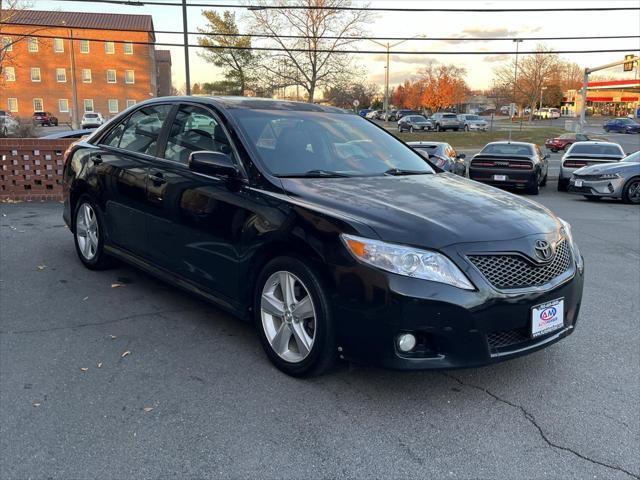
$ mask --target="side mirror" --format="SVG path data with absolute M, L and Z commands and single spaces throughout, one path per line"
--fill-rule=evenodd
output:
M 466 158 L 466 154 L 464 153 L 458 153 L 457 156 L 457 158 L 461 159 L 465 159 Z
M 238 168 L 233 162 L 230 156 L 221 152 L 205 151 L 195 151 L 190 154 L 188 161 L 189 169 L 195 172 L 210 175 L 233 178 L 238 175 Z

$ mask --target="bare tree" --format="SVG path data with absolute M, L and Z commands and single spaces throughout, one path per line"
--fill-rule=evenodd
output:
M 24 0 L 0 0 L 0 75 L 4 66 L 13 64 L 15 60 L 13 53 L 13 46 L 19 42 L 24 40 L 31 35 L 47 28 L 39 27 L 33 27 L 25 31 L 16 32 L 12 29 L 6 27 L 14 21 L 16 17 L 21 11 L 29 8 L 30 4 Z M 5 38 L 9 40 L 5 44 Z
M 370 12 L 361 10 L 351 11 L 337 8 L 351 6 L 351 0 L 277 0 L 270 2 L 263 0 L 255 0 L 250 3 L 257 7 L 250 10 L 254 30 L 274 35 L 269 44 L 283 50 L 265 57 L 262 66 L 269 74 L 278 76 L 285 85 L 298 85 L 306 91 L 307 102 L 313 102 L 318 89 L 346 83 L 352 72 L 351 56 L 338 52 L 356 41 L 351 37 L 364 34 L 364 27 L 371 19 Z M 296 35 L 304 38 L 285 38 L 284 35 Z
M 354 107 L 353 103 L 356 99 L 361 109 L 370 107 L 374 100 L 380 93 L 378 85 L 359 82 L 355 82 L 347 85 L 336 85 L 325 90 L 323 95 L 326 101 L 335 106 L 350 109 Z

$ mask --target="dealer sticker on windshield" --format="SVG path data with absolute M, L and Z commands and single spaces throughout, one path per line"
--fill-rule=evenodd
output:
M 564 298 L 558 299 L 539 305 L 532 307 L 532 327 L 531 334 L 534 338 L 554 331 L 563 327 L 564 323 Z

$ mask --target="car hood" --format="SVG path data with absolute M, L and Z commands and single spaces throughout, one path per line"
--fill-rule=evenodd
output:
M 458 243 L 479 242 L 514 239 L 534 234 L 547 234 L 556 231 L 560 226 L 558 219 L 545 207 L 516 195 L 448 173 L 427 175 L 338 178 L 282 178 L 282 185 L 286 193 L 296 201 L 320 211 L 360 222 L 374 229 L 382 240 L 428 248 L 439 248 Z
M 615 173 L 623 171 L 629 169 L 633 169 L 634 166 L 640 170 L 640 164 L 633 162 L 612 162 L 614 163 L 600 164 L 592 165 L 584 167 L 574 171 L 573 173 L 577 175 L 589 175 L 609 173 Z

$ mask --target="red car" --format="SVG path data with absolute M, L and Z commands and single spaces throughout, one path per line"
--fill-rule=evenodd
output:
M 578 141 L 583 141 L 596 140 L 595 138 L 591 138 L 585 134 L 581 133 L 567 133 L 555 138 L 547 139 L 545 142 L 545 147 L 553 152 L 557 152 L 561 150 L 565 150 L 575 142 Z
M 34 112 L 32 117 L 34 125 L 49 126 L 58 126 L 58 118 L 54 116 L 49 112 Z

